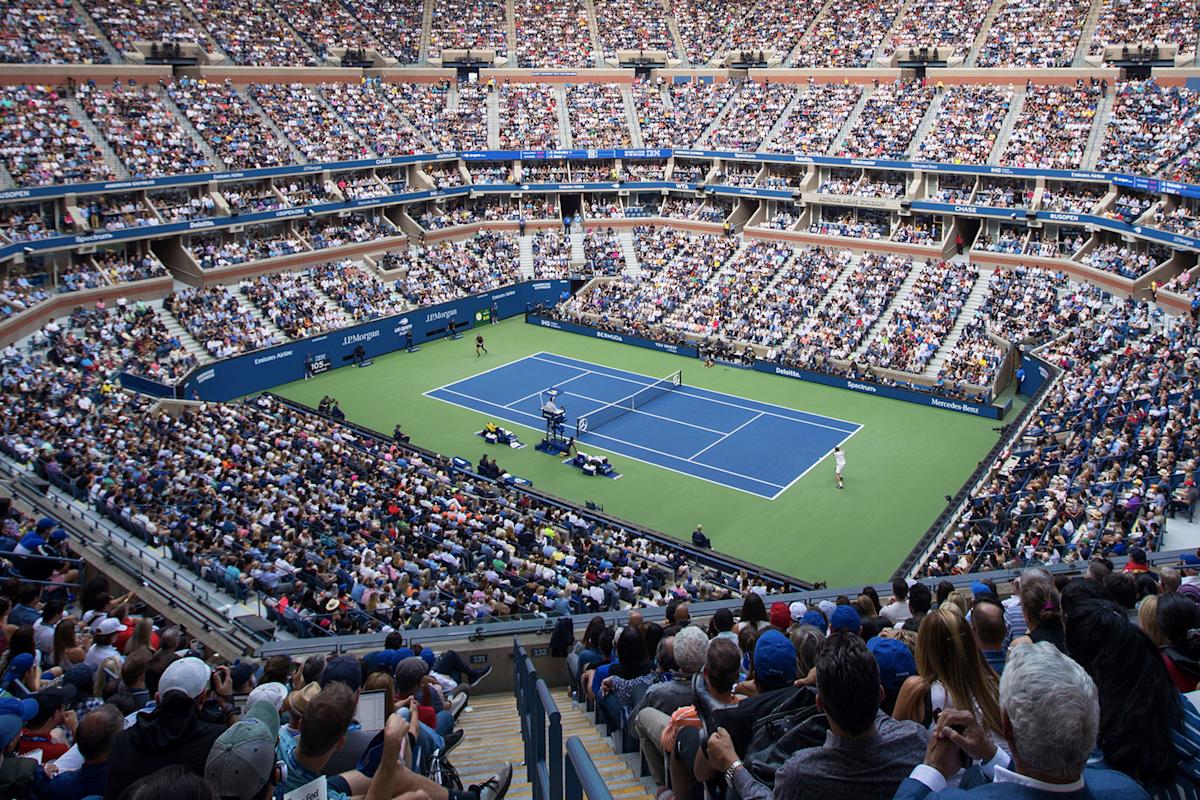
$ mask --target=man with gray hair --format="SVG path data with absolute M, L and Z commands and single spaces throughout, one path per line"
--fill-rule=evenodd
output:
M 1011 755 L 998 747 L 970 711 L 950 709 L 940 715 L 923 764 L 917 765 L 895 794 L 894 800 L 999 800 L 1003 799 L 1024 800 L 1136 800 L 1150 797 L 1145 790 L 1125 774 L 1114 770 L 1084 769 L 1095 746 L 1099 727 L 1099 704 L 1097 687 L 1083 668 L 1048 642 L 1020 645 L 1010 655 L 999 685 L 1002 727 Z M 960 770 L 962 753 L 979 763 L 979 780 L 972 769 L 960 788 L 947 788 L 947 781 Z
M 692 678 L 704 668 L 709 641 L 704 631 L 696 626 L 688 626 L 679 631 L 673 638 L 673 658 L 675 666 L 671 674 L 672 679 L 652 685 L 632 711 L 630 717 L 640 741 L 640 747 L 657 787 L 666 787 L 664 759 L 660 741 L 663 732 L 670 723 L 671 715 L 681 707 L 693 705 L 694 697 Z

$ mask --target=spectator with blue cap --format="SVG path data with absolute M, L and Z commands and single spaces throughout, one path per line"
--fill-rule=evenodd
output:
M 794 682 L 797 676 L 797 668 L 796 652 L 789 639 L 782 633 L 776 630 L 768 629 L 759 635 L 755 643 L 752 662 L 754 673 L 754 684 L 759 694 L 788 686 Z
M 4 674 L 0 679 L 0 687 L 10 696 L 22 699 L 29 697 L 38 691 L 40 680 L 39 669 L 33 654 L 29 653 L 21 653 L 11 659 Z
M 879 708 L 885 693 L 877 661 L 859 635 L 844 631 L 832 633 L 819 648 L 816 666 L 816 708 L 826 715 L 829 727 L 823 746 L 801 748 L 792 753 L 775 774 L 773 789 L 758 779 L 739 758 L 729 733 L 723 727 L 708 739 L 708 762 L 721 773 L 742 800 L 821 800 L 890 798 L 911 770 L 924 758 L 930 734 L 915 722 L 894 720 Z
M 830 633 L 846 632 L 858 635 L 861 631 L 862 625 L 860 616 L 856 609 L 849 605 L 841 605 L 836 608 L 830 620 Z
M 880 681 L 884 691 L 884 697 L 880 707 L 891 716 L 901 687 L 906 679 L 917 673 L 915 658 L 907 645 L 899 639 L 876 636 L 867 641 L 867 646 L 876 660 L 880 674 Z
M 14 713 L 10 710 L 11 699 L 0 699 L 4 705 L 0 707 L 0 797 L 15 798 L 30 796 L 38 767 L 37 762 L 30 758 L 21 758 L 14 754 L 13 747 L 22 730 L 27 719 L 24 715 L 25 711 Z
M 815 609 L 811 609 L 804 613 L 802 617 L 799 621 L 801 625 L 810 625 L 825 633 L 828 629 L 828 621 L 823 612 Z

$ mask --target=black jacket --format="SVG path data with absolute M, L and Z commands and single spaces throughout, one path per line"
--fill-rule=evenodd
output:
M 141 778 L 167 766 L 180 764 L 202 777 L 207 757 L 214 741 L 225 729 L 223 725 L 202 721 L 192 703 L 173 700 L 169 705 L 158 707 L 150 713 L 139 714 L 134 725 L 120 733 L 115 739 L 109 761 L 108 780 L 104 796 L 106 800 L 117 800 L 129 786 Z

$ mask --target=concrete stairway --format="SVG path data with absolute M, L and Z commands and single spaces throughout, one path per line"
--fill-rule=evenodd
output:
M 270 130 L 277 140 L 286 143 L 293 163 L 302 164 L 309 163 L 303 155 L 284 134 L 253 96 L 248 87 L 244 87 L 239 90 L 240 95 L 247 104 L 260 118 L 268 130 Z
M 964 330 L 975 318 L 975 314 L 982 304 L 987 292 L 989 281 L 989 275 L 985 272 L 978 277 L 956 320 L 954 326 L 939 349 L 931 359 L 923 373 L 924 377 L 935 378 L 950 354 L 954 352 Z
M 1092 122 L 1092 126 L 1084 154 L 1082 168 L 1086 170 L 1095 169 L 1104 141 L 1107 124 L 1112 111 L 1114 87 L 1110 86 L 1108 93 L 1100 99 Z
M 15 186 L 15 180 L 5 164 L 0 160 L 0 187 L 10 188 Z
M 833 153 L 838 152 L 855 126 L 870 98 L 875 90 L 869 87 L 864 87 L 864 91 L 856 104 L 847 117 L 845 122 L 829 149 L 828 153 Z
M 570 148 L 572 144 L 571 126 L 567 104 L 566 87 L 559 84 L 552 89 L 557 100 L 557 105 L 559 121 L 559 142 L 561 147 L 565 149 Z
M 86 10 L 82 3 L 78 0 L 71 0 L 71 8 L 89 31 L 96 36 L 112 64 L 124 63 L 124 59 L 122 55 L 103 33 L 100 27 Z
M 736 105 L 735 101 L 735 97 L 731 95 L 714 118 L 695 143 L 698 148 L 702 145 L 707 143 L 708 137 L 723 124 L 724 117 L 728 115 L 731 109 Z
M 617 232 L 617 237 L 620 244 L 625 263 L 623 274 L 635 278 L 641 277 L 643 271 L 638 260 L 632 231 L 628 229 L 623 229 Z
M 493 149 L 500 149 L 500 126 L 499 103 L 499 92 L 492 92 L 486 97 L 487 111 L 487 131 L 489 147 Z
M 532 786 L 527 780 L 519 716 L 512 692 L 474 698 L 458 722 L 466 734 L 462 743 L 449 755 L 465 786 L 478 783 L 492 776 L 501 761 L 510 761 L 514 764 L 513 780 L 505 800 L 532 800 Z M 561 713 L 564 740 L 575 735 L 582 740 L 611 793 L 622 800 L 650 800 L 652 792 L 635 771 L 637 754 L 623 756 L 615 753 L 609 740 L 593 722 L 584 707 L 572 703 L 561 690 L 553 690 Z
M 894 316 L 900 305 L 905 301 L 915 285 L 924 268 L 921 264 L 914 262 L 913 266 L 893 298 L 889 305 L 862 339 L 861 343 L 851 356 L 851 361 L 861 358 L 875 337 L 875 331 L 884 329 Z
M 156 299 L 148 303 L 159 315 L 169 333 L 178 338 L 186 350 L 197 358 L 201 364 L 206 364 L 216 360 L 187 330 L 173 313 L 167 311 L 163 308 L 161 299 Z M 177 284 L 176 289 L 184 288 L 181 284 Z
M 432 17 L 434 0 L 425 0 L 423 9 L 422 22 L 422 29 L 420 41 L 419 62 L 425 65 L 429 56 L 430 48 Z
M 521 277 L 525 280 L 532 280 L 535 276 L 535 264 L 532 249 L 533 237 L 529 235 L 519 236 L 520 257 L 519 255 L 520 273 Z
M 571 252 L 570 263 L 573 265 L 581 265 L 586 262 L 586 257 L 584 243 L 584 234 L 582 226 L 572 225 L 570 234 Z
M 603 51 L 600 41 L 598 24 L 594 6 L 591 0 L 583 0 L 583 4 L 586 9 L 590 43 L 592 43 L 594 63 L 596 67 L 601 67 L 605 66 Z
M 792 112 L 795 106 L 804 94 L 806 89 L 802 87 L 798 87 L 796 91 L 792 94 L 791 98 L 766 136 L 760 148 L 765 151 L 771 151 L 771 145 L 777 135 L 781 132 L 787 129 Z
M 1092 0 L 1089 12 L 1085 19 L 1081 34 L 1074 56 L 1072 66 L 1079 67 L 1089 67 L 1085 59 L 1090 49 L 1097 28 L 1100 14 L 1105 0 Z
M 631 138 L 634 148 L 643 148 L 644 146 L 637 114 L 631 89 L 627 86 L 622 86 L 620 90 L 626 115 L 627 124 L 631 134 Z
M 226 164 L 195 128 L 182 110 L 173 101 L 165 89 L 158 88 L 155 92 L 162 106 L 169 110 L 176 119 L 181 129 L 185 131 L 205 156 L 213 171 L 226 169 Z
M 993 0 L 975 38 L 970 46 L 964 66 L 975 66 L 981 49 L 987 40 L 992 25 L 999 14 L 1004 8 L 1009 0 Z
M 854 272 L 858 265 L 858 258 L 843 267 L 838 276 L 830 286 L 819 303 L 814 306 L 807 317 L 815 319 L 820 313 L 840 291 L 845 285 L 850 275 Z M 793 331 L 781 345 L 781 349 L 789 347 L 793 344 L 796 338 L 796 331 Z M 804 323 L 804 319 L 795 320 L 796 330 Z
M 1026 95 L 1026 91 L 1023 85 L 1016 85 L 1014 89 L 1014 95 L 1010 104 L 1009 111 L 998 134 L 991 153 L 986 163 L 994 165 L 998 164 L 1007 146 L 1007 142 L 1022 111 Z
M 82 128 L 103 155 L 106 164 L 114 173 L 118 179 L 130 179 L 131 175 L 99 129 L 92 121 L 77 99 L 72 95 L 63 95 L 64 101 L 72 115 L 80 121 Z
M 689 62 L 687 51 L 681 34 L 679 30 L 678 22 L 671 8 L 671 3 L 667 0 L 662 0 L 663 13 L 667 23 L 677 55 L 681 62 L 685 63 Z M 701 65 L 691 65 L 694 66 L 703 66 Z
M 505 5 L 507 49 L 508 66 L 513 67 L 519 65 L 519 42 L 517 36 L 515 16 L 515 7 L 513 2 L 510 0 Z
M 946 95 L 942 93 L 935 93 L 911 140 L 907 153 L 909 158 L 915 157 L 921 142 L 928 136 L 937 120 L 939 111 Z
M 879 42 L 872 56 L 871 63 L 867 66 L 871 66 L 877 63 L 884 63 L 886 46 L 889 42 L 900 30 L 903 22 L 914 4 L 914 0 L 905 0 L 894 19 L 892 24 Z

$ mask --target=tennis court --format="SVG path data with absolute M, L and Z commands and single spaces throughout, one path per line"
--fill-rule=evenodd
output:
M 607 367 L 542 351 L 425 393 L 428 397 L 485 414 L 494 421 L 514 423 L 543 433 L 546 427 L 540 413 L 544 390 L 559 389 L 558 405 L 565 410 L 568 431 L 581 430 L 576 443 L 582 450 L 598 449 L 773 500 L 861 428 L 859 424 L 690 386 L 684 372 L 681 383 Z

